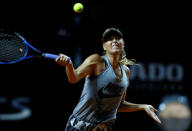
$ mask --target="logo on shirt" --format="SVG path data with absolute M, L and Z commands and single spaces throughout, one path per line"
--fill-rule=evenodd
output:
M 103 88 L 99 89 L 98 94 L 99 97 L 104 98 L 108 98 L 117 97 L 122 95 L 124 91 L 124 88 L 119 86 L 115 84 L 110 83 L 105 87 L 101 87 Z

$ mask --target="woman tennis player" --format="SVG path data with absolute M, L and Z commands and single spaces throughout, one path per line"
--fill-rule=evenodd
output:
M 66 126 L 65 131 L 112 131 L 112 128 L 115 122 L 117 112 L 130 112 L 143 110 L 158 123 L 160 124 L 161 122 L 155 113 L 158 111 L 152 107 L 154 106 L 143 104 L 135 104 L 125 101 L 126 94 L 126 90 L 129 84 L 129 80 L 130 70 L 126 65 L 133 64 L 135 63 L 126 58 L 126 54 L 124 48 L 125 43 L 123 39 L 123 35 L 119 29 L 115 28 L 107 28 L 103 34 L 102 39 L 102 44 L 105 55 L 101 56 L 97 54 L 94 54 L 86 58 L 84 62 L 76 69 L 74 69 L 72 61 L 68 62 L 69 57 L 63 54 L 60 54 L 56 61 L 59 65 L 66 67 L 66 72 L 68 79 L 70 83 L 76 83 L 85 77 L 85 83 L 81 95 L 80 99 L 69 119 Z

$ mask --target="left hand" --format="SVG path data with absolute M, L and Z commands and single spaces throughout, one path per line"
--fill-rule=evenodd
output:
M 147 114 L 152 118 L 159 124 L 161 124 L 161 122 L 157 115 L 155 113 L 159 112 L 152 106 L 150 105 L 143 105 L 143 107 Z

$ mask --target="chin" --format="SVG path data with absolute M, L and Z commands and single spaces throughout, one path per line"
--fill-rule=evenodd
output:
M 121 53 L 121 51 L 120 50 L 116 50 L 112 52 L 112 53 L 117 55 Z

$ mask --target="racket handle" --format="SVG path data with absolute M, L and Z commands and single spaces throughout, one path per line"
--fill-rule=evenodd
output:
M 59 56 L 57 55 L 56 55 L 48 53 L 43 53 L 42 56 L 46 58 L 53 59 L 55 59 Z
M 42 56 L 46 58 L 52 59 L 56 60 L 55 59 L 59 57 L 60 56 L 48 53 L 43 53 Z M 72 61 L 71 60 L 69 56 L 68 58 L 68 62 Z

